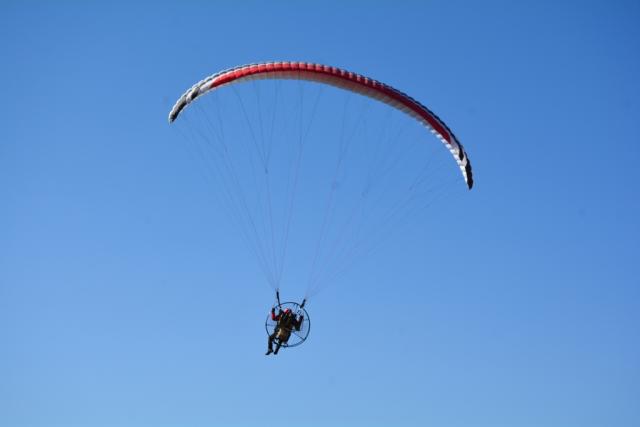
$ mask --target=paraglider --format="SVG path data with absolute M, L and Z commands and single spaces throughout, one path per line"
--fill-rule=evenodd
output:
M 393 223 L 400 223 L 412 212 L 419 212 L 441 194 L 441 186 L 428 174 L 440 175 L 441 169 L 433 167 L 433 158 L 438 154 L 416 153 L 408 149 L 423 150 L 427 144 L 414 144 L 424 137 L 410 126 L 416 122 L 427 128 L 451 152 L 468 190 L 474 186 L 473 172 L 465 149 L 447 125 L 429 109 L 415 99 L 387 84 L 340 68 L 305 62 L 267 62 L 240 66 L 216 73 L 196 83 L 179 98 L 169 113 L 169 123 L 176 121 L 191 105 L 195 106 L 195 121 L 190 117 L 183 133 L 194 145 L 194 151 L 210 168 L 211 176 L 220 192 L 220 204 L 226 207 L 243 240 L 256 259 L 267 281 L 276 292 L 277 301 L 272 308 L 265 324 L 268 337 L 268 354 L 304 343 L 310 331 L 309 316 L 305 309 L 306 301 L 325 283 L 331 282 L 387 234 L 393 232 Z M 307 290 L 302 303 L 280 302 L 279 293 L 284 274 L 298 190 L 302 185 L 313 198 L 309 200 L 304 220 L 311 224 L 313 215 L 317 213 L 317 238 L 298 238 L 299 249 L 293 254 L 308 261 Z M 335 88 L 359 98 L 380 101 L 359 105 L 348 97 L 342 104 L 335 93 L 322 113 L 317 113 L 324 87 Z M 312 144 L 311 127 L 321 118 L 325 119 L 325 126 L 318 125 L 317 144 Z M 214 103 L 209 107 L 199 107 L 200 101 L 207 93 L 214 93 Z M 252 93 L 242 96 L 242 82 L 251 82 Z M 303 167 L 303 154 L 313 148 L 319 150 L 308 156 L 308 168 Z M 320 174 L 326 171 L 327 176 L 301 179 L 303 172 Z M 412 132 L 404 142 L 399 140 L 400 135 Z M 360 111 L 350 115 L 347 110 L 359 107 Z M 378 105 L 380 117 L 371 117 Z M 304 224 L 304 236 L 312 235 Z M 291 86 L 279 85 L 281 81 L 289 81 Z M 221 88 L 230 87 L 229 95 Z M 347 167 L 350 158 L 355 166 Z M 361 171 L 362 177 L 351 176 Z M 338 207 L 341 200 L 346 207 Z

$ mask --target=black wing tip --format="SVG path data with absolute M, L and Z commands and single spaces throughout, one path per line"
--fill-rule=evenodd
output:
M 183 99 L 182 102 L 179 102 L 170 113 L 168 119 L 168 121 L 170 124 L 174 122 L 177 118 L 181 111 L 185 108 L 186 104 L 186 101 L 185 103 Z
M 466 171 L 468 189 L 470 190 L 473 188 L 474 184 L 474 180 L 472 171 L 471 166 L 468 162 L 467 165 L 465 167 L 465 173 Z

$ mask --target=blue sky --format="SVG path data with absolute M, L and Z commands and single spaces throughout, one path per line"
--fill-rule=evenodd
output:
M 633 1 L 543 2 L 332 2 L 303 6 L 287 2 L 89 3 L 3 2 L 0 8 L 2 102 L 0 114 L 0 424 L 10 426 L 126 426 L 297 425 L 510 426 L 635 426 L 640 424 L 640 348 L 638 341 L 640 281 L 637 275 L 640 202 L 635 163 L 640 144 L 640 6 Z M 354 70 L 394 85 L 429 106 L 452 127 L 470 154 L 478 187 L 437 205 L 409 222 L 409 232 L 397 233 L 311 300 L 312 334 L 304 346 L 265 358 L 264 318 L 274 298 L 271 290 L 165 116 L 179 95 L 196 81 L 219 70 L 244 63 L 280 59 L 321 62 Z M 302 193 L 300 203 L 314 196 Z

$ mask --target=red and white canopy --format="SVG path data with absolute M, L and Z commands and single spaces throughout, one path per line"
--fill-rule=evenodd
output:
M 473 187 L 473 178 L 471 165 L 463 147 L 445 123 L 426 107 L 406 94 L 388 85 L 373 79 L 342 69 L 325 65 L 301 62 L 270 62 L 245 65 L 222 71 L 206 78 L 196 84 L 179 98 L 169 114 L 169 123 L 173 122 L 185 107 L 198 97 L 208 92 L 226 85 L 257 79 L 293 79 L 313 81 L 326 84 L 361 94 L 385 103 L 408 114 L 423 124 L 444 143 L 453 156 L 460 168 L 469 189 Z

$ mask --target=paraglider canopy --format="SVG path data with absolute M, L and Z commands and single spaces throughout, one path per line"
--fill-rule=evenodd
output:
M 458 165 L 469 189 L 473 187 L 473 177 L 471 165 L 463 147 L 445 123 L 428 108 L 408 95 L 386 84 L 376 80 L 347 70 L 320 64 L 301 62 L 268 62 L 243 65 L 214 74 L 198 82 L 180 97 L 171 110 L 168 119 L 169 123 L 174 122 L 186 106 L 205 93 L 212 91 L 224 86 L 236 84 L 240 82 L 259 79 L 292 79 L 313 81 L 337 87 L 375 99 L 387 104 L 401 111 L 414 118 L 428 128 L 450 151 Z

